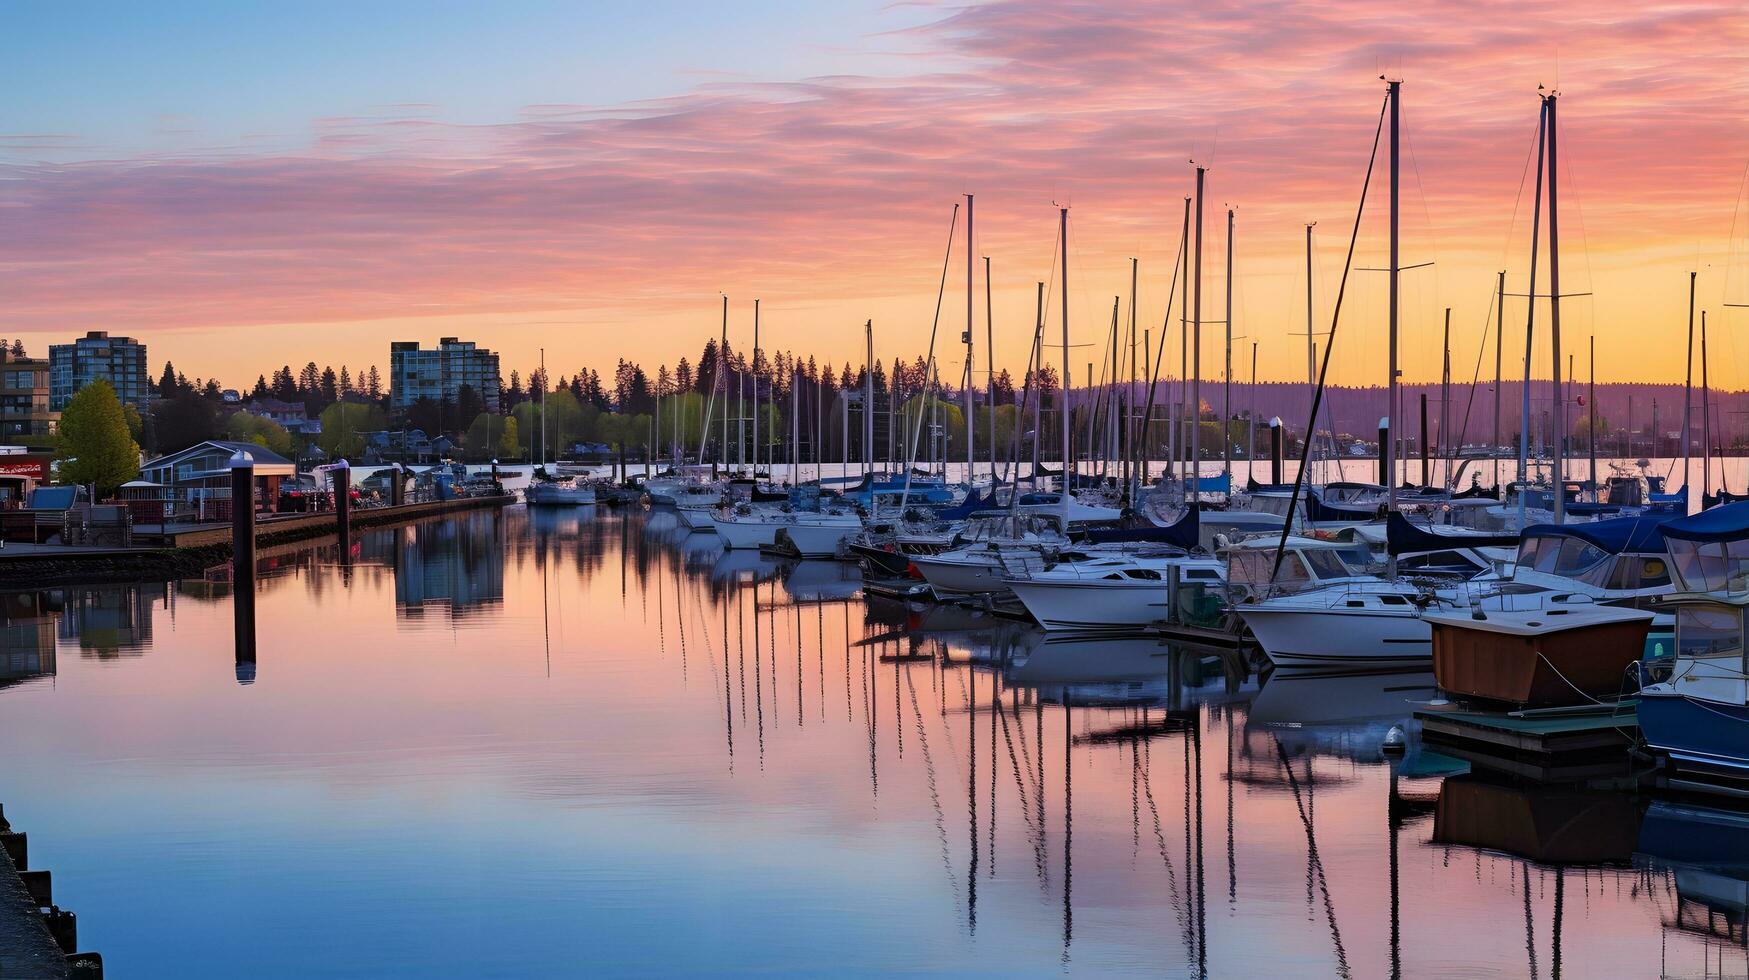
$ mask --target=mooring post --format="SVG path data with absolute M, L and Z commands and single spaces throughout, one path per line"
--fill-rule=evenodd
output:
M 391 464 L 390 471 L 390 501 L 392 506 L 401 507 L 405 502 L 405 471 L 399 462 Z
M 330 471 L 334 488 L 337 531 L 342 564 L 350 562 L 351 550 L 351 533 L 350 468 L 346 459 L 340 459 Z
M 499 460 L 494 457 L 491 461 L 491 467 L 490 472 L 491 478 L 496 487 L 498 493 L 504 493 L 499 472 Z
M 1424 391 L 1419 397 L 1420 423 L 1421 486 L 1425 487 L 1430 485 L 1430 450 L 1428 420 L 1428 404 L 1427 395 Z
M 233 544 L 233 598 L 236 681 L 240 684 L 252 684 L 256 673 L 254 586 L 255 578 L 254 460 L 249 452 L 239 451 L 230 458 Z
M 1378 429 L 1379 450 L 1378 455 L 1378 481 L 1381 486 L 1391 486 L 1391 455 L 1390 450 L 1391 428 L 1391 419 L 1387 416 L 1380 419 Z M 1308 439 L 1312 434 L 1308 433 Z
M 1278 416 L 1270 418 L 1268 425 L 1270 433 L 1271 455 L 1271 483 L 1278 486 L 1283 483 L 1284 453 L 1284 432 L 1282 419 Z

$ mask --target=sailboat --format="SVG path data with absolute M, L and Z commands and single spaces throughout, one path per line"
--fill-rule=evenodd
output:
M 541 461 L 536 474 L 537 478 L 531 481 L 525 492 L 525 501 L 530 506 L 572 506 L 593 504 L 597 502 L 596 490 L 591 484 L 577 482 L 574 478 L 554 479 L 547 475 L 547 416 L 546 407 L 547 377 L 544 362 L 544 347 L 541 353 L 542 390 L 541 395 Z

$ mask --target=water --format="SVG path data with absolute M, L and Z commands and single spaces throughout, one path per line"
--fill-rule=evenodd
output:
M 1715 879 L 1674 860 L 1706 820 L 1618 795 L 1544 790 L 1491 780 L 1420 744 L 1409 713 L 1433 693 L 1429 674 L 1262 680 L 1236 659 L 1133 640 L 1050 642 L 1014 623 L 956 609 L 862 600 L 854 571 L 832 563 L 777 564 L 682 533 L 666 513 L 527 512 L 518 507 L 362 535 L 350 569 L 327 547 L 275 551 L 258 590 L 259 651 L 253 683 L 239 684 L 224 582 L 49 590 L 5 596 L 8 686 L 0 689 L 0 736 L 12 750 L 0 797 L 80 929 L 117 977 L 529 976 L 754 972 L 1386 976 L 1743 975 L 1741 903 L 1742 874 Z M 1382 750 L 1394 725 L 1410 732 L 1400 761 Z M 1749 838 L 1730 829 L 1721 839 L 1741 857 Z

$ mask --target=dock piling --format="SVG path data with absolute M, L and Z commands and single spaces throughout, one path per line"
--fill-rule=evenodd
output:
M 252 684 L 256 675 L 254 586 L 256 566 L 254 495 L 254 460 L 248 452 L 238 451 L 230 459 L 231 479 L 233 566 L 233 600 L 236 678 L 239 684 Z
M 1280 417 L 1276 416 L 1271 418 L 1268 423 L 1270 433 L 1271 471 L 1271 484 L 1280 486 L 1283 480 L 1284 456 L 1284 434 L 1283 423 Z
M 350 563 L 351 553 L 351 512 L 350 487 L 350 468 L 346 459 L 340 459 L 331 471 L 335 497 L 336 520 L 341 564 Z

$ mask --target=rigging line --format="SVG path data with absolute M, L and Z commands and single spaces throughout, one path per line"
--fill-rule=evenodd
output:
M 1469 395 L 1459 433 L 1455 444 L 1460 455 L 1474 403 L 1479 380 L 1479 374 L 1486 351 L 1488 337 L 1494 326 L 1493 319 L 1494 308 L 1497 298 L 1491 289 L 1487 317 L 1484 322 L 1484 330 L 1478 350 L 1478 355 Z M 1450 481 L 1450 459 L 1447 459 L 1448 485 Z M 1441 432 L 1441 439 L 1446 438 L 1446 434 Z M 1452 447 L 1447 446 L 1448 453 Z
M 924 366 L 925 371 L 924 384 L 928 385 L 935 368 L 934 353 L 942 304 L 945 291 L 945 283 L 951 259 L 959 205 L 956 201 L 951 217 L 947 248 L 945 252 L 934 316 L 932 323 L 927 357 Z M 911 444 L 898 511 L 901 516 L 905 513 L 918 447 L 921 437 L 922 422 L 925 414 L 924 406 L 920 405 L 916 422 L 914 426 Z
M 1290 517 L 1284 522 L 1269 583 L 1272 587 L 1278 576 L 1286 550 L 1286 544 L 1292 524 L 1292 515 L 1297 512 L 1302 488 L 1305 484 L 1308 458 L 1313 440 L 1309 436 L 1315 428 L 1318 411 L 1322 404 L 1326 379 L 1343 302 L 1371 180 L 1376 164 L 1386 112 L 1390 105 L 1391 95 L 1387 92 L 1380 111 L 1368 164 L 1358 205 L 1344 268 L 1332 314 L 1332 319 L 1308 423 L 1308 437 L 1302 441 L 1302 452 L 1287 513 Z M 1401 423 L 1397 420 L 1392 420 L 1393 428 Z

